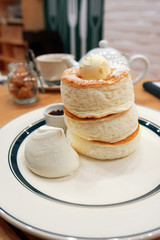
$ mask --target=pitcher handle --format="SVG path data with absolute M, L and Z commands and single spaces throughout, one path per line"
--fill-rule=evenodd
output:
M 137 60 L 142 60 L 144 63 L 144 68 L 142 72 L 143 73 L 141 73 L 133 80 L 133 84 L 134 84 L 139 81 L 145 76 L 148 71 L 149 67 L 149 62 L 148 58 L 143 55 L 138 54 L 134 54 L 136 55 L 131 56 L 129 60 L 129 65 L 133 62 Z

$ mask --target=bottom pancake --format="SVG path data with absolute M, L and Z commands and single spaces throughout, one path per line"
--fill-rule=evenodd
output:
M 124 157 L 127 156 L 136 150 L 137 146 L 139 142 L 140 136 L 139 125 L 137 129 L 133 134 L 123 140 L 114 143 L 110 143 L 97 141 L 88 141 L 83 139 L 78 136 L 73 134 L 70 130 L 67 130 L 67 138 L 68 138 L 70 142 L 72 147 L 78 152 L 87 156 L 101 160 L 111 160 Z

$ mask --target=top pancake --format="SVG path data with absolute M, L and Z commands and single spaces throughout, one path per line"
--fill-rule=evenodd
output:
M 99 79 L 87 80 L 80 77 L 79 71 L 79 67 L 73 67 L 66 70 L 64 72 L 62 75 L 61 80 L 66 83 L 69 84 L 73 85 L 76 87 L 86 87 L 97 86 L 106 85 L 110 85 L 114 84 L 119 81 L 125 76 L 126 76 L 130 73 L 130 69 L 124 65 L 116 64 L 112 66 L 111 67 L 111 72 L 106 79 Z
M 88 80 L 80 78 L 79 73 L 79 68 L 75 67 L 65 70 L 62 75 L 61 82 L 61 94 L 64 105 L 70 113 L 80 118 L 98 118 L 112 114 L 117 113 L 128 110 L 134 102 L 134 96 L 133 85 L 130 73 L 130 69 L 123 65 L 115 65 L 111 67 L 112 71 L 110 75 L 105 79 L 101 79 L 97 80 L 96 79 Z

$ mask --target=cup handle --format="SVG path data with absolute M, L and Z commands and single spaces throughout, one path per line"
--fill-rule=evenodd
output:
M 143 72 L 138 75 L 133 81 L 133 85 L 134 84 L 139 81 L 145 76 L 148 71 L 149 67 L 149 62 L 148 58 L 143 55 L 138 54 L 134 54 L 136 55 L 131 56 L 129 60 L 129 65 L 133 62 L 137 60 L 142 60 L 144 63 L 144 67 Z

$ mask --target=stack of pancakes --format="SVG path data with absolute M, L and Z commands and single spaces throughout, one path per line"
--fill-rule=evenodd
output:
M 61 94 L 64 107 L 65 121 L 68 129 L 67 132 L 67 136 L 73 148 L 78 152 L 91 157 L 103 160 L 120 158 L 128 155 L 136 149 L 139 137 L 139 129 L 138 118 L 134 101 L 134 95 L 133 86 L 130 73 L 130 69 L 122 65 L 111 66 L 111 72 L 106 79 L 99 79 L 87 80 L 80 77 L 79 67 L 68 68 L 63 74 L 61 80 Z

